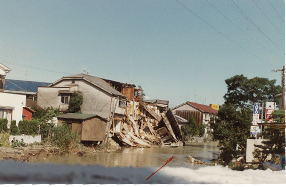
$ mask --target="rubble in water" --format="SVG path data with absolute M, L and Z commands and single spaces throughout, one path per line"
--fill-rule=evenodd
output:
M 164 112 L 160 112 L 159 108 L 151 104 L 140 102 L 131 101 L 127 106 L 126 113 L 124 117 L 118 118 L 115 120 L 110 130 L 110 137 L 112 136 L 122 144 L 122 145 L 134 147 L 150 147 L 154 145 L 164 145 L 177 146 L 182 145 L 182 136 L 177 122 L 173 114 L 170 109 Z

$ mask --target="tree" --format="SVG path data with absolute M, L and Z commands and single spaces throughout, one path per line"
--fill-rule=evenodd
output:
M 210 124 L 213 129 L 213 136 L 214 140 L 218 140 L 221 151 L 220 158 L 222 160 L 223 164 L 227 165 L 232 159 L 241 156 L 245 156 L 246 140 L 250 135 L 250 129 L 252 118 L 251 113 L 252 105 L 257 102 L 276 101 L 275 95 L 276 95 L 282 91 L 281 86 L 275 85 L 276 81 L 274 80 L 270 80 L 266 78 L 256 77 L 249 79 L 243 75 L 237 75 L 225 80 L 227 87 L 227 92 L 224 96 L 225 102 L 223 106 L 219 110 L 218 114 L 218 118 L 215 123 Z
M 263 103 L 267 101 L 270 101 L 277 102 L 278 98 L 274 97 L 278 94 L 282 92 L 282 90 L 281 86 L 275 85 L 276 81 L 277 80 L 270 80 L 266 78 L 256 77 L 249 79 L 243 75 L 237 75 L 225 80 L 226 85 L 227 83 L 227 92 L 224 96 L 225 102 L 227 104 L 232 104 L 238 107 L 244 107 L 251 108 L 254 103 L 256 102 Z
M 58 109 L 48 108 L 44 109 L 39 107 L 34 107 L 35 113 L 33 114 L 33 118 L 39 121 L 40 127 L 40 133 L 42 137 L 43 140 L 48 140 L 48 139 L 51 134 L 52 128 L 55 126 L 54 121 L 53 119 L 60 114 Z
M 233 159 L 244 154 L 246 149 L 246 140 L 249 136 L 249 132 L 251 124 L 251 112 L 248 108 L 238 109 L 233 105 L 227 104 L 223 104 L 218 113 L 218 118 L 215 123 L 210 124 L 213 131 L 213 136 L 214 140 L 219 140 L 219 146 L 221 151 L 220 158 L 225 166 Z
M 83 102 L 83 97 L 81 93 L 80 92 L 76 92 L 72 94 L 70 100 L 68 110 L 68 112 L 75 113 L 80 112 L 81 110 L 81 106 Z

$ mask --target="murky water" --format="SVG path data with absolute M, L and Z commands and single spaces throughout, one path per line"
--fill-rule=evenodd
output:
M 195 158 L 199 159 L 203 161 L 209 161 L 217 158 L 219 150 L 215 144 L 202 144 L 200 145 L 194 145 L 178 147 L 165 147 L 143 148 L 126 148 L 119 151 L 113 152 L 100 152 L 96 153 L 92 156 L 85 156 L 81 157 L 73 155 L 59 156 L 54 156 L 47 158 L 49 159 L 38 160 L 35 162 L 47 162 L 67 164 L 72 164 L 95 165 L 101 165 L 109 167 L 157 167 L 162 165 L 169 157 L 174 156 L 174 160 L 167 166 L 180 167 L 186 167 L 195 168 L 200 166 L 195 166 L 190 163 L 187 157 L 189 155 Z

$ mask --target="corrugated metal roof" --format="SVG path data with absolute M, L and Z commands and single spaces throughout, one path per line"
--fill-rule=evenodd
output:
M 125 97 L 124 95 L 123 95 L 118 91 L 112 87 L 111 87 L 109 83 L 108 83 L 102 79 L 98 77 L 85 74 L 78 74 L 76 75 L 75 75 L 64 77 L 61 80 L 63 79 L 76 78 L 84 79 L 85 80 L 107 92 L 110 94 L 118 96 Z M 56 84 L 58 82 L 57 80 Z
M 57 117 L 57 118 L 64 119 L 75 119 L 84 120 L 92 118 L 98 116 L 94 114 L 89 114 L 73 113 L 64 113 L 66 114 L 62 114 Z
M 37 88 L 43 86 L 47 86 L 51 83 L 44 82 L 28 81 L 18 80 L 6 79 L 5 82 L 4 90 L 16 91 L 31 92 L 37 92 Z

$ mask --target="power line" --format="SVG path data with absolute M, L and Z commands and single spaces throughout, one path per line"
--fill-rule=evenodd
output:
M 190 8 L 188 7 L 183 3 L 179 0 L 176 0 L 176 2 L 191 14 L 196 17 L 211 28 L 212 29 L 220 35 L 226 39 L 231 43 L 235 43 L 238 47 L 245 51 L 246 51 L 245 48 L 225 34 L 217 29 L 202 17 L 196 13 Z M 259 61 L 263 59 L 261 58 L 260 57 L 253 53 L 250 53 L 254 56 L 259 59 Z M 249 52 L 248 50 L 247 52 Z
M 221 9 L 219 9 L 212 3 L 208 0 L 205 1 L 212 7 L 220 14 L 227 20 L 231 23 L 232 23 L 234 22 L 221 11 L 219 10 Z M 239 26 L 238 28 L 241 30 L 242 30 Z
M 261 14 L 265 16 L 268 21 L 272 26 L 276 28 L 276 29 L 273 30 L 277 31 L 278 34 L 282 34 L 278 32 L 279 29 L 278 28 L 267 15 L 266 13 L 263 13 L 263 11 L 261 7 L 259 6 L 261 5 L 257 5 L 259 4 L 255 1 L 257 0 L 252 0 L 253 3 L 258 10 L 260 10 Z
M 19 66 L 20 67 L 25 68 L 29 67 L 28 68 L 42 71 L 55 73 L 64 74 L 75 74 L 70 72 L 56 71 L 40 67 L 30 65 L 17 63 L 11 63 L 11 65 Z
M 260 33 L 269 41 L 279 50 L 280 50 L 280 49 L 274 41 L 259 27 L 251 18 L 247 16 L 244 12 L 235 1 L 236 0 L 232 0 L 232 2 L 237 9 L 238 9 L 240 13 L 244 18 L 245 19 L 253 25 L 258 31 Z
M 227 16 L 218 8 L 212 3 L 208 0 L 205 1 L 212 7 L 221 15 L 229 22 L 234 25 L 236 25 L 233 21 L 232 19 L 231 19 Z M 255 40 L 256 44 L 257 43 L 264 48 L 267 49 L 267 48 L 263 43 L 258 40 Z M 241 29 L 245 27 L 235 27 L 238 29 L 243 32 L 247 31 L 247 29 Z M 274 51 L 278 53 L 278 51 L 276 50 Z M 279 54 L 281 55 L 280 52 Z
M 272 8 L 274 11 L 283 22 L 285 22 L 284 17 L 285 16 L 281 16 L 279 12 L 276 8 L 277 7 L 273 6 L 273 3 L 272 5 L 271 0 L 268 0 L 269 4 Z

